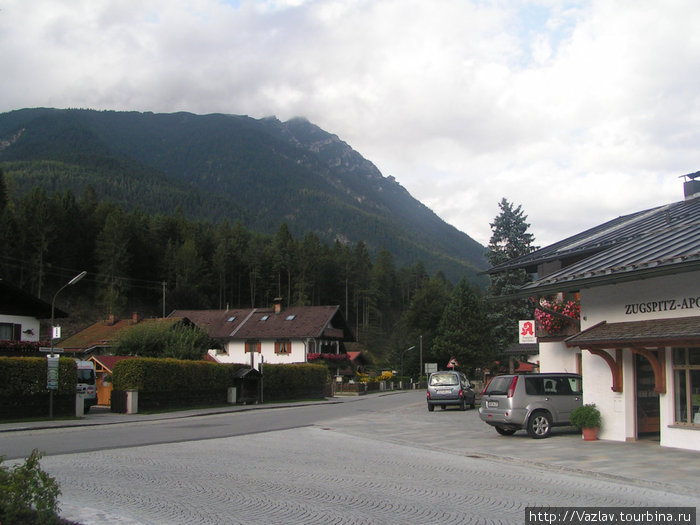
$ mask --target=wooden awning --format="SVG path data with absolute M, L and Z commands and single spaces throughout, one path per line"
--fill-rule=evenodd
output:
M 666 393 L 665 362 L 665 346 L 691 346 L 700 345 L 700 317 L 687 317 L 685 318 L 663 319 L 614 323 L 602 322 L 566 339 L 567 346 L 584 349 L 604 359 L 610 368 L 612 376 L 612 391 L 622 393 L 622 350 L 626 348 L 633 353 L 641 355 L 649 361 L 653 369 L 655 380 L 655 392 Z M 658 349 L 658 356 L 654 353 L 649 349 Z M 614 350 L 614 355 L 607 351 Z
M 700 345 L 700 316 L 692 317 L 611 323 L 604 321 L 566 339 L 567 346 L 588 349 L 605 349 L 631 347 L 643 347 L 652 348 L 670 346 L 691 346 Z

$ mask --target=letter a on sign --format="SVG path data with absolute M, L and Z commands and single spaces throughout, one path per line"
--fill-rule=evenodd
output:
M 533 344 L 537 342 L 535 334 L 535 320 L 520 320 L 519 323 L 519 344 Z

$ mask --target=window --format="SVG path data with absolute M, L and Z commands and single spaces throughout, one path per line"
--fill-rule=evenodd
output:
M 260 321 L 266 321 L 268 320 L 270 316 L 269 315 L 265 315 L 261 317 Z
M 700 348 L 695 347 L 691 348 L 673 348 L 672 352 L 674 385 L 675 423 L 692 426 L 700 427 Z
M 231 322 L 235 321 L 237 317 L 236 316 L 232 316 L 227 319 L 227 322 Z
M 245 352 L 248 353 L 256 353 L 254 352 L 260 353 L 261 351 L 261 345 L 260 341 L 246 341 L 245 346 Z
M 286 318 L 287 321 L 291 321 L 295 319 L 296 315 L 288 315 Z
M 5 323 L 0 323 L 0 340 L 21 341 L 21 324 Z
M 283 340 L 285 341 L 276 341 L 275 344 L 275 353 L 278 354 L 290 354 L 291 352 L 291 341 L 287 340 Z

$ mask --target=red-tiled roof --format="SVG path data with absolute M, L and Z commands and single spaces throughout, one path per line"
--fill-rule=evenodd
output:
M 119 320 L 113 323 L 106 321 L 97 322 L 74 335 L 62 341 L 57 345 L 69 352 L 73 352 L 82 351 L 96 347 L 111 346 L 115 340 L 118 333 L 129 329 L 137 324 L 148 323 L 155 323 L 167 325 L 173 325 L 183 320 L 182 318 L 167 318 L 144 319 L 135 324 L 133 319 Z
M 122 360 L 136 358 L 136 356 L 119 356 L 105 355 L 103 356 L 92 356 L 87 360 L 93 361 L 100 364 L 103 368 L 107 369 L 110 373 L 112 372 L 116 363 L 117 362 Z

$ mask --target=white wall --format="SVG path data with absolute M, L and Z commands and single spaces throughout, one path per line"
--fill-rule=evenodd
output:
M 0 316 L 0 322 L 5 323 L 19 324 L 22 328 L 21 339 L 23 341 L 37 342 L 40 341 L 40 321 L 34 317 L 27 316 L 5 315 L 4 314 Z M 31 330 L 31 334 L 24 333 L 27 330 Z
M 684 274 L 610 285 L 581 290 L 581 330 L 603 321 L 608 323 L 694 316 L 700 316 L 700 272 L 690 272 Z
M 581 290 L 581 329 L 584 330 L 603 321 L 612 323 L 695 316 L 700 316 L 700 272 L 688 273 L 593 288 Z M 601 412 L 603 425 L 600 435 L 601 439 L 623 441 L 636 438 L 636 410 L 633 355 L 629 350 L 623 350 L 623 391 L 619 393 L 612 392 L 612 375 L 607 363 L 600 357 L 583 350 L 582 355 L 582 371 L 584 379 L 584 403 L 596 403 Z M 700 450 L 700 431 L 694 429 L 668 428 L 674 422 L 673 372 L 671 364 L 671 350 L 666 349 L 666 378 L 667 394 L 660 395 L 660 405 L 661 445 L 696 450 Z M 614 351 L 609 352 L 615 358 Z
M 303 341 L 291 341 L 291 352 L 288 354 L 275 354 L 275 341 L 261 341 L 261 353 L 253 353 L 254 364 L 254 368 L 258 369 L 263 356 L 265 364 L 282 364 L 301 363 L 306 362 L 306 346 Z M 245 343 L 242 341 L 235 341 L 227 343 L 226 352 L 217 354 L 214 350 L 209 351 L 211 356 L 221 363 L 234 363 L 251 365 L 251 354 L 245 352 Z
M 577 366 L 577 355 L 581 351 L 577 348 L 568 348 L 564 342 L 540 342 L 539 347 L 540 373 L 561 372 L 578 373 Z

